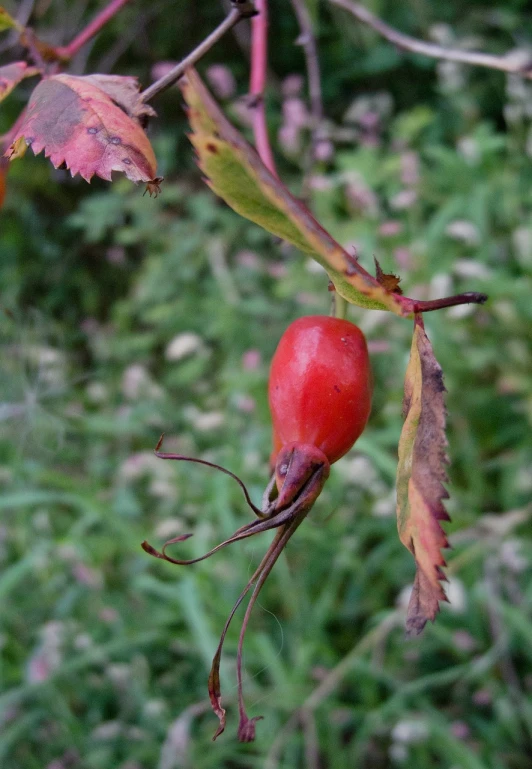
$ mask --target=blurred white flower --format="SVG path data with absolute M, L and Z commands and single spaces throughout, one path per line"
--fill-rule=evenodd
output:
M 121 722 L 114 720 L 116 721 L 110 721 L 104 722 L 99 725 L 92 731 L 91 735 L 92 739 L 106 741 L 114 739 L 122 733 L 123 726 Z
M 518 573 L 525 571 L 529 564 L 528 559 L 523 555 L 522 548 L 522 543 L 517 539 L 508 539 L 502 543 L 499 554 L 501 563 L 511 571 Z
M 395 742 L 407 744 L 410 743 L 417 743 L 425 741 L 428 737 L 429 732 L 426 723 L 420 718 L 416 720 L 412 719 L 405 719 L 397 722 L 393 728 L 391 734 L 392 738 Z
M 225 415 L 221 412 L 217 411 L 205 412 L 201 412 L 195 405 L 188 405 L 183 410 L 183 415 L 193 426 L 197 430 L 201 432 L 206 432 L 220 428 L 225 423 Z
M 474 223 L 466 220 L 455 220 L 447 225 L 445 232 L 448 236 L 461 241 L 469 245 L 477 245 L 481 242 L 480 232 Z
M 222 64 L 216 64 L 209 66 L 206 72 L 206 77 L 216 96 L 221 99 L 227 99 L 233 97 L 236 91 L 236 81 L 234 75 L 228 67 Z
M 137 452 L 126 459 L 120 466 L 118 471 L 119 475 L 123 480 L 132 481 L 146 475 L 150 477 L 149 492 L 155 496 L 163 499 L 176 500 L 178 495 L 175 479 L 175 471 L 171 462 L 166 462 L 158 458 L 151 452 Z
M 512 239 L 517 258 L 520 264 L 524 267 L 532 267 L 532 227 L 519 227 L 513 232 Z
M 481 157 L 481 152 L 478 141 L 472 137 L 463 137 L 457 141 L 457 150 L 467 162 L 471 165 L 477 164 Z
M 103 383 L 99 382 L 91 382 L 86 389 L 86 393 L 88 400 L 94 403 L 100 403 L 105 402 L 108 398 L 108 389 Z
M 394 210 L 405 210 L 411 208 L 417 200 L 418 195 L 415 189 L 403 189 L 390 199 L 390 207 Z
M 292 97 L 299 95 L 303 88 L 304 84 L 304 79 L 301 75 L 297 74 L 293 74 L 288 76 L 283 80 L 281 88 L 282 90 L 282 94 L 285 98 Z
M 147 397 L 156 399 L 162 396 L 163 392 L 161 387 L 154 382 L 146 367 L 141 364 L 132 364 L 125 369 L 122 379 L 122 391 L 125 397 L 131 400 L 136 400 L 142 397 Z
M 445 589 L 449 603 L 445 605 L 447 610 L 457 614 L 463 613 L 467 608 L 467 595 L 465 587 L 462 581 L 455 576 L 451 576 L 448 583 L 446 584 Z
M 165 349 L 165 356 L 168 361 L 177 361 L 202 349 L 203 347 L 203 342 L 200 336 L 192 332 L 183 332 L 174 337 Z

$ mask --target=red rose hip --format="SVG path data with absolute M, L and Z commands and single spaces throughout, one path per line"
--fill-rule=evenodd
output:
M 360 329 L 348 321 L 326 316 L 307 316 L 294 321 L 282 336 L 272 361 L 269 383 L 269 401 L 273 424 L 274 448 L 272 460 L 275 464 L 280 448 L 292 443 L 312 445 L 322 451 L 329 463 L 335 462 L 349 450 L 363 431 L 370 413 L 372 392 L 371 373 L 365 337 Z

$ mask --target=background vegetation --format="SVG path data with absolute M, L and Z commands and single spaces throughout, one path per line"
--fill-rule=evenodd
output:
M 209 741 L 217 723 L 207 704 L 206 676 L 225 616 L 262 551 L 257 541 L 241 544 L 190 570 L 156 562 L 139 545 L 193 530 L 188 552 L 197 555 L 248 520 L 241 494 L 228 478 L 199 467 L 157 461 L 151 451 L 163 429 L 170 447 L 224 464 L 245 478 L 258 501 L 267 480 L 270 433 L 266 394 L 269 359 L 287 322 L 301 314 L 329 312 L 325 274 L 214 199 L 194 167 L 177 88 L 160 97 L 150 132 L 166 182 L 161 197 L 151 200 L 126 181 L 85 183 L 29 154 L 11 168 L 1 226 L 0 293 L 0 562 L 1 629 L 0 764 L 7 769 L 196 769 L 246 767 L 333 769 L 407 766 L 411 769 L 529 769 L 532 765 L 531 369 L 532 273 L 532 82 L 497 72 L 440 63 L 400 52 L 327 2 L 311 2 L 321 56 L 325 109 L 333 139 L 310 169 L 304 61 L 290 5 L 272 0 L 269 120 L 280 170 L 341 242 L 356 244 L 366 267 L 376 254 L 385 269 L 401 273 L 406 294 L 426 299 L 473 288 L 490 294 L 487 306 L 451 309 L 426 318 L 427 329 L 446 376 L 449 423 L 451 539 L 449 605 L 418 641 L 404 642 L 403 627 L 406 590 L 413 579 L 413 562 L 396 535 L 394 485 L 404 375 L 412 325 L 389 314 L 352 309 L 349 316 L 366 331 L 373 354 L 375 397 L 370 426 L 353 451 L 336 465 L 321 499 L 272 574 L 250 628 L 245 651 L 249 715 L 263 714 L 253 746 L 235 742 L 234 633 L 229 635 L 223 673 L 229 716 L 228 730 L 214 745 Z M 219 3 L 162 2 L 129 4 L 74 64 L 74 70 L 137 73 L 146 85 L 159 62 L 179 59 L 223 17 Z M 410 34 L 499 53 L 532 46 L 532 18 L 527 0 L 431 3 L 424 0 L 374 0 L 370 7 L 389 23 Z M 246 28 L 244 23 L 212 51 L 201 66 L 235 120 L 246 120 L 241 99 L 247 88 Z M 100 3 L 35 2 L 34 22 L 54 43 L 66 41 Z M 2 106 L 0 132 L 6 130 L 26 98 L 22 87 Z

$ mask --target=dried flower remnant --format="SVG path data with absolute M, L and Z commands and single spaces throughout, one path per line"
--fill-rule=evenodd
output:
M 244 637 L 252 610 L 262 587 L 282 551 L 295 531 L 307 515 L 320 493 L 329 473 L 329 465 L 321 451 L 315 450 L 320 457 L 297 459 L 292 452 L 281 465 L 278 474 L 273 476 L 264 494 L 262 509 L 254 505 L 244 484 L 238 477 L 228 470 L 208 461 L 160 451 L 164 435 L 162 436 L 155 450 L 156 456 L 163 459 L 189 461 L 215 468 L 235 479 L 242 489 L 247 503 L 255 514 L 257 519 L 241 527 L 230 537 L 199 558 L 187 560 L 175 559 L 167 554 L 167 547 L 190 538 L 191 534 L 184 534 L 168 540 L 160 552 L 144 541 L 141 546 L 150 555 L 178 565 L 189 565 L 203 560 L 228 545 L 265 531 L 277 529 L 276 535 L 262 560 L 238 598 L 225 624 L 213 660 L 208 682 L 209 695 L 212 707 L 219 719 L 219 725 L 213 739 L 217 738 L 225 729 L 225 710 L 221 704 L 221 691 L 219 670 L 223 645 L 231 621 L 238 608 L 248 593 L 253 589 L 243 621 L 238 644 L 237 669 L 239 711 L 240 716 L 238 732 L 239 740 L 243 742 L 253 741 L 255 737 L 255 724 L 261 717 L 248 718 L 243 701 L 242 680 L 242 653 Z

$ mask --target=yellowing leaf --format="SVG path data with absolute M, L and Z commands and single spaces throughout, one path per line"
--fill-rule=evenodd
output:
M 34 90 L 29 102 L 26 115 L 7 153 L 16 158 L 15 145 L 23 136 L 27 145 L 37 154 L 43 150 L 56 168 L 64 163 L 73 176 L 78 173 L 89 182 L 94 174 L 110 181 L 113 171 L 121 171 L 133 182 L 149 182 L 155 177 L 156 161 L 150 142 L 137 120 L 130 116 L 117 104 L 116 89 L 118 78 L 113 78 L 115 90 L 113 98 L 100 87 L 94 84 L 94 76 L 82 77 L 60 74 L 41 81 Z
M 434 620 L 439 608 L 439 601 L 447 600 L 440 582 L 444 577 L 442 568 L 446 564 L 440 550 L 449 546 L 439 521 L 450 520 L 442 501 L 449 497 L 443 485 L 447 479 L 445 467 L 448 461 L 446 453 L 444 388 L 442 371 L 434 356 L 430 342 L 425 333 L 421 316 L 416 316 L 411 353 L 405 379 L 405 391 L 403 407 L 405 420 L 399 444 L 399 461 L 397 477 L 397 504 L 398 528 L 401 541 L 414 555 L 417 569 L 415 582 L 407 613 L 407 634 L 418 635 L 429 619 Z
M 10 15 L 4 8 L 0 6 L 0 32 L 9 29 L 15 29 L 19 31 L 23 29 L 19 23 L 14 19 Z
M 28 67 L 27 62 L 14 62 L 0 68 L 0 102 L 5 99 L 18 84 L 24 79 L 35 75 L 39 73 L 38 69 L 34 67 Z
M 197 152 L 200 167 L 212 189 L 234 210 L 312 257 L 324 267 L 339 294 L 352 303 L 366 308 L 390 310 L 400 315 L 409 315 L 411 310 L 401 298 L 388 291 L 349 255 L 314 218 L 308 208 L 290 193 L 284 184 L 270 173 L 255 151 L 225 117 L 194 70 L 188 70 L 186 78 L 181 81 L 180 86 L 188 107 L 189 119 L 193 132 L 190 138 Z

